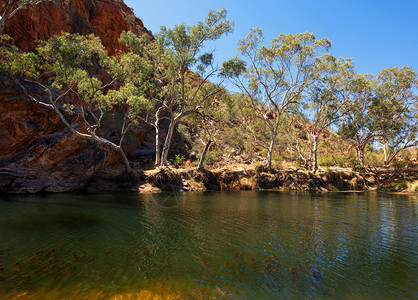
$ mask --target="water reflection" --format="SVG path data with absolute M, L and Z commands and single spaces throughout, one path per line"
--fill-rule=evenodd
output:
M 135 194 L 113 195 L 55 195 L 43 197 L 13 197 L 0 202 L 0 295 L 14 295 L 25 292 L 51 297 L 88 296 L 99 291 L 108 295 L 119 293 L 148 293 L 153 297 L 157 295 L 176 295 L 180 297 L 232 297 L 251 298 L 314 297 L 365 297 L 369 298 L 394 297 L 413 298 L 417 291 L 417 226 L 416 197 L 373 193 L 291 193 L 269 192 L 226 192 L 222 193 L 188 193 L 148 195 L 139 196 Z

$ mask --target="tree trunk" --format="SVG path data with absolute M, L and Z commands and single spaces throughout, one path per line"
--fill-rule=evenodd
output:
M 79 132 L 67 121 L 54 101 L 51 94 L 50 95 L 48 107 L 52 108 L 56 113 L 65 126 L 75 135 L 79 137 L 90 141 L 96 143 L 101 144 L 108 148 L 112 149 L 118 153 L 122 159 L 124 165 L 127 172 L 136 175 L 133 171 L 127 158 L 122 148 L 116 144 L 104 138 L 98 136 L 93 133 L 88 134 Z M 27 92 L 25 88 L 15 79 L 13 80 L 21 87 L 23 91 L 29 98 L 34 100 L 38 103 L 42 103 L 37 100 Z M 42 88 L 47 89 L 40 82 L 35 82 Z M 85 125 L 89 126 L 89 123 L 84 122 Z M 123 135 L 121 141 L 121 143 L 123 139 Z M 46 105 L 45 103 L 42 104 Z
M 358 156 L 358 161 L 360 165 L 360 166 L 364 168 L 364 152 L 365 146 L 361 146 L 357 148 Z
M 5 27 L 6 19 L 5 17 L 1 17 L 0 15 L 0 35 L 2 35 Z
M 155 138 L 155 147 L 156 153 L 155 162 L 155 166 L 156 166 L 160 165 L 161 161 L 161 157 L 160 140 L 160 132 L 157 121 L 156 123 L 155 130 L 156 137 Z
M 305 158 L 304 162 L 307 169 L 309 169 L 314 172 L 313 170 L 314 166 L 314 147 L 314 143 L 313 139 L 316 137 L 312 134 L 311 135 L 308 131 L 309 149 L 309 158 L 307 161 Z
M 129 173 L 133 173 L 133 171 L 127 158 L 122 148 L 121 147 L 106 139 L 95 135 L 93 134 L 87 134 L 78 132 L 65 118 L 64 116 L 51 98 L 50 97 L 50 102 L 54 111 L 57 113 L 60 119 L 64 124 L 72 133 L 81 138 L 83 138 L 97 143 L 102 144 L 114 150 L 119 153 L 125 166 L 126 171 Z
M 272 155 L 274 148 L 275 141 L 275 137 L 271 139 L 270 146 L 269 146 L 267 158 L 267 162 L 266 166 L 268 170 L 271 170 L 272 166 Z
M 386 143 L 383 144 L 384 148 L 383 146 L 384 152 L 384 166 L 387 167 L 388 165 L 388 158 L 387 147 Z
M 0 35 L 2 35 L 4 31 L 6 23 L 11 17 L 13 15 L 18 11 L 21 9 L 15 9 L 13 12 L 13 7 L 15 6 L 16 2 L 17 1 L 11 1 L 13 2 L 7 1 L 1 1 L 4 2 L 8 2 L 2 15 L 1 17 L 0 15 Z
M 312 156 L 312 172 L 315 173 L 318 169 L 317 151 L 318 139 L 318 135 L 314 135 L 313 139 Z
M 280 118 L 272 129 L 272 134 L 271 141 L 269 146 L 267 158 L 267 162 L 266 166 L 270 172 L 272 168 L 272 156 L 276 140 L 277 136 L 278 128 L 280 120 Z
M 160 165 L 163 166 L 167 166 L 168 160 L 167 162 L 168 157 L 169 149 L 170 151 L 171 142 L 174 130 L 176 123 L 174 118 L 171 118 L 167 134 L 163 148 L 161 156 L 161 161 Z
M 401 148 L 395 151 L 391 151 L 391 152 L 390 156 L 388 153 L 387 165 L 388 167 L 391 163 L 396 157 L 402 149 L 407 149 L 405 148 Z
M 209 140 L 206 144 L 203 152 L 201 157 L 199 161 L 198 167 L 199 171 L 201 169 L 203 169 L 203 165 L 206 157 L 206 155 L 209 149 L 210 145 L 212 142 L 212 141 L 210 138 Z
M 117 146 L 117 151 L 121 157 L 123 162 L 124 163 L 126 172 L 131 173 L 133 173 L 133 171 L 130 165 L 129 161 L 126 156 L 126 155 L 123 150 L 120 146 Z

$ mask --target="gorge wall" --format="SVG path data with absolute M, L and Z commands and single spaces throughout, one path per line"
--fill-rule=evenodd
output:
M 86 190 L 90 191 L 111 190 L 128 190 L 132 185 L 132 179 L 124 173 L 123 167 L 119 162 L 118 155 L 73 135 L 65 128 L 51 108 L 41 106 L 28 100 L 18 85 L 7 74 L 3 73 L 0 76 L 0 192 L 7 193 L 64 192 Z M 14 38 L 16 45 L 24 51 L 31 51 L 36 48 L 38 40 L 46 40 L 52 36 L 64 32 L 87 34 L 93 33 L 98 36 L 110 54 L 124 48 L 117 42 L 122 31 L 130 30 L 137 32 L 139 27 L 145 29 L 142 21 L 135 17 L 131 9 L 119 0 L 76 0 L 64 1 L 54 0 L 37 5 L 33 5 L 21 11 L 9 20 L 4 32 Z M 137 149 L 143 140 L 145 131 L 140 128 L 133 128 L 126 146 L 128 151 Z M 31 92 L 42 98 L 42 92 L 35 87 L 22 82 Z M 109 125 L 106 134 L 108 138 L 117 138 Z
M 124 48 L 117 42 L 122 31 L 130 31 L 138 32 L 138 26 L 148 32 L 149 32 L 144 26 L 142 21 L 135 16 L 132 10 L 123 1 L 117 0 L 54 0 L 36 5 L 32 5 L 20 11 L 8 21 L 4 33 L 10 35 L 15 41 L 16 45 L 24 51 L 30 51 L 36 48 L 38 40 L 47 40 L 52 36 L 64 32 L 87 34 L 94 34 L 99 37 L 110 54 Z

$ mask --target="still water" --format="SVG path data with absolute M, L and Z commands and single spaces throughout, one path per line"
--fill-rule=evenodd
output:
M 120 194 L 90 195 L 67 194 L 38 196 L 0 196 L 0 299 L 19 297 L 26 299 L 105 299 L 112 298 L 129 299 L 162 297 L 167 298 L 233 298 L 248 299 L 331 298 L 412 299 L 418 296 L 417 248 L 418 242 L 417 196 L 376 193 L 292 193 L 270 192 L 216 192 L 210 193 L 161 194 L 155 195 Z

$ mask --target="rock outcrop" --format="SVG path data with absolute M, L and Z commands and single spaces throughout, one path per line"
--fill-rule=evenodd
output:
M 4 72 L 0 77 L 0 193 L 26 193 L 49 192 L 129 190 L 135 181 L 126 175 L 117 154 L 102 148 L 98 145 L 84 140 L 72 135 L 59 119 L 52 109 L 30 101 L 15 82 Z M 6 25 L 5 33 L 14 38 L 16 45 L 24 51 L 31 51 L 36 48 L 38 40 L 45 40 L 61 32 L 88 34 L 92 33 L 100 37 L 110 54 L 123 49 L 118 40 L 122 31 L 137 31 L 139 26 L 144 28 L 142 23 L 122 1 L 114 0 L 71 0 L 67 2 L 55 0 L 35 6 L 31 6 L 15 15 Z M 127 139 L 126 147 L 128 151 L 136 150 L 144 138 L 145 132 L 139 128 L 134 128 Z M 36 87 L 22 82 L 31 93 L 42 97 L 43 92 Z M 105 129 L 105 135 L 112 139 L 114 132 L 110 121 Z
M 228 166 L 224 168 L 213 170 L 200 170 L 195 168 L 187 169 L 163 169 L 156 172 L 155 170 L 146 171 L 143 176 L 148 185 L 139 186 L 141 191 L 146 191 L 148 187 L 156 188 L 162 191 L 213 191 L 222 190 L 226 191 L 239 190 L 269 190 L 292 191 L 362 191 L 367 190 L 371 187 L 369 182 L 360 174 L 353 172 L 321 171 L 316 174 L 307 171 L 299 170 L 273 170 L 270 172 L 260 171 L 250 166 L 243 168 L 241 167 L 229 169 Z
M 119 157 L 117 153 L 102 148 L 98 145 L 79 138 L 72 134 L 60 121 L 55 113 L 51 108 L 29 101 L 18 86 L 6 74 L 0 74 L 0 192 L 17 193 L 60 192 L 87 190 L 129 190 L 135 179 L 125 176 L 123 167 L 119 162 Z M 35 86 L 31 86 L 25 83 L 32 94 L 42 99 L 44 93 Z M 100 186 L 98 182 L 104 183 Z
M 47 40 L 52 36 L 64 32 L 87 34 L 94 34 L 99 37 L 110 54 L 124 48 L 118 41 L 121 32 L 130 30 L 138 33 L 138 27 L 148 32 L 140 19 L 136 18 L 132 10 L 121 1 L 117 0 L 71 0 L 67 1 L 53 0 L 37 5 L 32 5 L 20 11 L 7 22 L 4 34 L 10 35 L 15 41 L 16 45 L 24 51 L 31 51 L 35 49 L 39 40 Z

